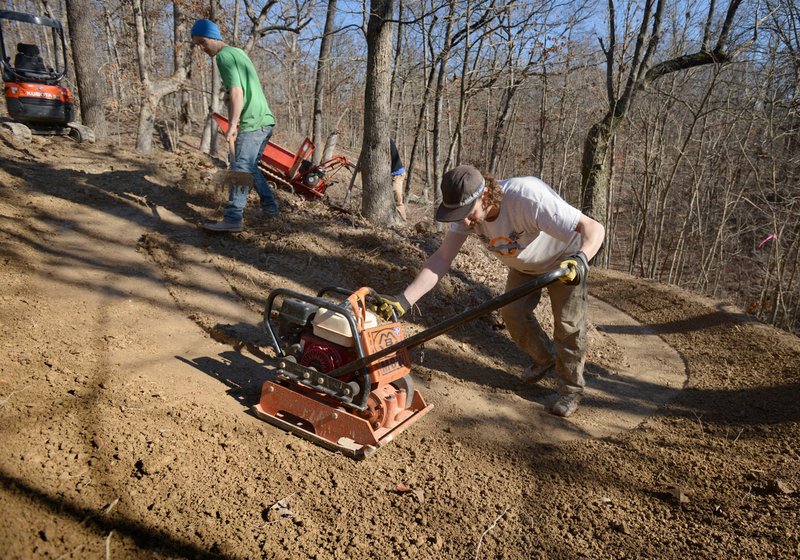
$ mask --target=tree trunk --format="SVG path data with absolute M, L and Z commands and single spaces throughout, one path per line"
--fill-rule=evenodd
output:
M 392 126 L 390 135 L 399 141 L 396 133 L 399 129 L 402 115 L 402 98 L 396 102 L 398 85 L 398 70 L 400 67 L 400 61 L 404 51 L 404 45 L 403 41 L 404 35 L 404 26 L 403 22 L 404 4 L 404 0 L 398 0 L 398 20 L 396 38 L 394 46 L 391 77 L 390 80 L 390 110 L 394 120 Z
M 314 103 L 312 128 L 313 132 L 313 141 L 316 147 L 312 159 L 313 165 L 319 165 L 322 160 L 322 151 L 323 133 L 322 118 L 325 76 L 329 69 L 331 48 L 337 0 L 329 0 L 324 30 L 320 42 L 320 47 L 314 91 Z
M 507 142 L 507 131 L 508 123 L 512 113 L 512 108 L 515 95 L 520 84 L 513 83 L 514 78 L 512 73 L 512 83 L 508 87 L 504 89 L 502 96 L 495 128 L 495 133 L 493 137 L 490 155 L 489 166 L 489 172 L 493 174 L 498 173 L 500 155 L 504 148 Z
M 107 5 L 103 5 L 103 10 L 105 23 L 107 46 L 113 70 L 113 75 L 111 78 L 113 99 L 116 101 L 117 113 L 118 115 L 123 104 L 124 92 L 120 78 L 121 60 L 118 45 L 118 39 L 113 28 L 111 14 Z
M 363 186 L 362 195 L 362 213 L 370 221 L 377 224 L 388 224 L 395 222 L 394 201 L 391 184 L 390 147 L 390 89 L 392 54 L 392 40 L 393 32 L 391 18 L 394 7 L 394 0 L 371 0 L 367 33 L 367 66 L 365 90 L 364 131 L 361 153 L 361 166 Z
M 426 77 L 416 125 L 414 131 L 412 148 L 410 157 L 406 168 L 407 172 L 407 181 L 409 185 L 416 165 L 418 148 L 421 143 L 427 145 L 427 127 L 423 127 L 427 122 L 428 102 L 431 90 L 431 86 L 435 74 L 436 66 L 431 53 L 429 53 L 431 57 L 430 64 Z M 426 201 L 430 184 L 430 182 L 426 180 L 423 192 L 423 197 Z M 424 54 L 423 70 L 425 70 L 424 66 L 428 64 L 429 60 L 429 56 Z
M 137 133 L 136 150 L 147 155 L 152 152 L 152 139 L 155 122 L 154 108 L 150 101 L 150 96 L 143 98 L 140 106 L 137 129 Z
M 185 46 L 178 47 L 177 43 L 185 43 L 182 39 L 191 35 L 187 23 L 186 18 L 182 10 L 175 8 L 173 16 L 173 35 L 177 44 L 173 50 L 173 68 L 186 68 L 185 79 L 179 87 L 177 102 L 178 110 L 175 121 L 175 136 L 171 141 L 171 150 L 178 150 L 180 142 L 180 134 L 187 132 L 190 126 L 190 95 L 185 86 L 191 78 L 191 49 Z
M 144 17 L 141 0 L 134 0 L 132 5 L 135 20 L 137 57 L 142 88 L 136 145 L 137 151 L 147 154 L 152 151 L 152 139 L 155 117 L 155 111 L 161 99 L 168 94 L 178 91 L 185 81 L 187 74 L 187 66 L 177 67 L 169 78 L 153 82 L 150 78 L 149 69 L 148 46 L 146 42 Z M 181 37 L 175 37 L 174 49 L 184 49 L 189 48 Z M 174 18 L 179 19 L 183 18 L 179 2 L 173 5 Z
M 470 20 L 471 10 L 469 6 L 465 15 L 464 42 L 465 47 L 463 53 L 460 82 L 459 104 L 453 141 L 455 145 L 455 154 L 454 161 L 455 165 L 459 165 L 462 159 L 463 137 L 466 116 L 469 104 L 469 97 L 467 91 L 468 83 L 470 80 L 470 73 L 469 68 L 471 51 L 470 28 Z
M 210 94 L 208 97 L 207 109 L 203 131 L 201 137 L 200 150 L 213 156 L 218 156 L 218 136 L 216 133 L 216 125 L 211 115 L 212 112 L 221 112 L 222 106 L 220 97 L 222 88 L 221 76 L 216 65 L 212 59 L 211 68 L 211 75 Z M 219 0 L 212 0 L 210 3 L 210 19 L 215 22 L 220 11 L 219 6 Z
M 447 22 L 442 55 L 439 60 L 438 78 L 434 98 L 434 107 L 432 141 L 432 176 L 434 197 L 434 208 L 438 207 L 442 200 L 440 180 L 444 172 L 441 168 L 441 118 L 450 54 L 450 50 L 452 46 L 453 23 L 456 18 L 456 0 L 450 0 L 449 7 L 449 15 Z
M 586 215 L 593 217 L 599 221 L 603 221 L 607 211 L 607 195 L 609 186 L 610 172 L 609 148 L 614 130 L 612 117 L 607 116 L 604 120 L 592 126 L 589 131 L 585 140 L 582 164 L 582 170 L 583 186 L 581 199 L 582 209 Z
M 95 19 L 94 4 L 88 0 L 67 0 L 66 4 L 73 58 L 82 122 L 93 130 L 96 140 L 106 140 L 108 136 L 108 130 L 103 105 L 105 97 L 105 90 L 99 63 L 97 56 L 98 51 L 96 34 L 93 28 L 93 23 Z

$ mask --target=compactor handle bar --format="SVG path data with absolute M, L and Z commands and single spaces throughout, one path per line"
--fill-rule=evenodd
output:
M 329 373 L 332 377 L 340 377 L 361 368 L 386 356 L 402 349 L 408 349 L 418 346 L 459 326 L 502 307 L 533 292 L 541 289 L 563 277 L 574 275 L 574 271 L 570 268 L 557 268 L 507 292 L 480 305 L 465 311 L 395 344 L 367 356 L 361 357 Z

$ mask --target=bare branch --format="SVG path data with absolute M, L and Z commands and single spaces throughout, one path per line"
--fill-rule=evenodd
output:
M 711 28 L 715 7 L 715 0 L 710 0 L 709 5 L 708 14 L 705 25 L 702 43 L 702 51 L 708 51 L 710 47 L 711 35 Z
M 715 47 L 713 52 L 722 53 L 723 50 L 727 48 L 730 31 L 733 23 L 733 20 L 741 4 L 741 0 L 731 0 L 726 16 Z

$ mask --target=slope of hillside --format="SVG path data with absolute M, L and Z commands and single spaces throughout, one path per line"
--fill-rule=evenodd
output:
M 243 340 L 270 352 L 259 322 L 266 296 L 278 285 L 310 294 L 327 285 L 369 285 L 390 294 L 404 286 L 439 239 L 425 228 L 376 229 L 355 217 L 279 192 L 284 211 L 281 221 L 254 223 L 240 236 L 206 236 L 194 224 L 217 213 L 223 195 L 213 186 L 214 163 L 193 150 L 145 157 L 112 146 L 80 146 L 63 139 L 36 139 L 26 146 L 5 137 L 0 145 L 0 255 L 3 261 L 0 361 L 0 504 L 7 513 L 0 522 L 0 538 L 7 558 L 536 558 L 643 558 L 794 557 L 800 554 L 797 469 L 800 433 L 800 340 L 758 323 L 724 303 L 610 271 L 592 271 L 593 323 L 587 373 L 590 394 L 578 416 L 556 420 L 543 410 L 554 395 L 553 386 L 525 387 L 516 376 L 526 364 L 496 313 L 477 320 L 412 352 L 415 377 L 434 411 L 372 457 L 359 463 L 315 446 L 258 420 L 248 412 L 273 365 L 236 342 Z M 499 293 L 504 271 L 471 242 L 457 260 L 456 269 L 404 324 L 413 333 Z M 412 214 L 421 220 L 429 210 L 412 204 Z M 341 200 L 341 185 L 330 193 Z

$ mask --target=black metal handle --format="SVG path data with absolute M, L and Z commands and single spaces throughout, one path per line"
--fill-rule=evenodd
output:
M 340 377 L 365 366 L 399 350 L 412 348 L 424 343 L 482 315 L 489 313 L 550 284 L 569 274 L 569 269 L 557 268 L 507 292 L 476 307 L 469 309 L 409 338 L 367 356 L 359 358 L 329 373 L 332 377 Z

